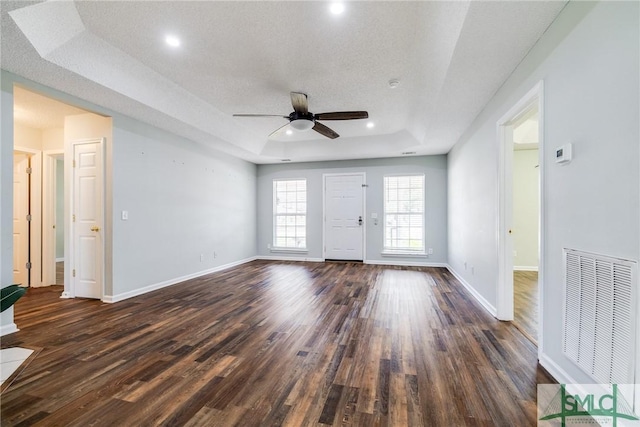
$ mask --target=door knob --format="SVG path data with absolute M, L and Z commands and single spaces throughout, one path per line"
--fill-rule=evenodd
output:
M 96 226 L 92 226 L 91 229 L 91 231 L 97 232 L 101 229 L 100 228 Z
M 363 223 L 363 221 L 362 216 L 359 216 L 358 223 L 361 227 Z

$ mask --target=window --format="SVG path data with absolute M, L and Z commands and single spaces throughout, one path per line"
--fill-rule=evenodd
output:
M 408 175 L 404 176 L 384 176 L 384 250 L 390 252 L 424 253 L 424 175 Z
M 306 224 L 307 202 L 306 179 L 297 179 L 295 180 L 273 180 L 273 207 L 274 219 L 273 248 L 300 249 L 306 249 Z

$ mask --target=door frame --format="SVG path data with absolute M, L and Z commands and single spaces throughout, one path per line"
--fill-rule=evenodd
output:
M 539 160 L 539 238 L 538 249 L 539 253 L 538 294 L 538 354 L 542 354 L 543 309 L 542 308 L 545 266 L 544 247 L 545 212 L 544 185 L 545 168 L 544 161 L 544 86 L 543 81 L 539 81 L 514 105 L 497 121 L 496 126 L 498 141 L 498 211 L 497 220 L 498 276 L 496 310 L 498 320 L 513 321 L 514 304 L 513 273 L 513 239 L 510 232 L 512 227 L 513 215 L 513 143 L 511 125 L 519 118 L 537 104 L 538 110 Z
M 74 184 L 75 178 L 75 168 L 66 166 L 64 174 L 65 190 L 64 198 L 65 202 L 64 216 L 65 228 L 65 250 L 64 248 L 65 260 L 64 273 L 64 291 L 60 298 L 75 298 L 75 281 L 72 272 L 76 262 L 74 240 L 75 242 L 75 227 L 72 219 L 73 211 L 73 203 L 76 189 Z M 105 151 L 106 143 L 106 137 L 97 137 L 70 141 L 65 152 L 65 165 L 73 165 L 75 154 L 75 147 L 78 145 L 98 143 L 102 157 L 102 161 L 100 167 L 101 206 L 102 214 L 100 229 L 103 230 L 103 237 L 100 242 L 102 255 L 100 259 L 101 267 L 101 295 L 100 300 L 104 300 L 105 294 L 105 258 L 106 254 L 105 245 L 105 232 L 104 225 L 106 221 L 105 209 L 106 191 L 105 167 L 106 163 Z
M 42 286 L 42 234 L 41 230 L 42 222 L 42 151 L 29 148 L 17 145 L 14 145 L 13 152 L 24 153 L 30 155 L 30 166 L 32 170 L 30 180 L 30 211 L 31 217 L 29 247 L 31 267 L 31 271 L 29 275 L 29 287 L 36 287 Z
M 56 279 L 55 234 L 54 227 L 56 222 L 55 201 L 57 192 L 56 173 L 57 168 L 56 162 L 60 156 L 64 156 L 64 149 L 43 150 L 43 188 L 42 199 L 43 203 L 42 242 L 42 279 L 44 285 L 48 285 L 55 284 Z
M 367 224 L 366 217 L 367 219 L 366 210 L 366 193 L 365 189 L 367 188 L 366 176 L 366 172 L 345 172 L 341 173 L 323 173 L 322 178 L 322 261 L 326 261 L 326 178 L 334 176 L 362 176 L 363 185 L 362 190 L 362 201 L 363 223 L 362 253 L 363 262 L 367 259 L 366 254 L 366 228 Z

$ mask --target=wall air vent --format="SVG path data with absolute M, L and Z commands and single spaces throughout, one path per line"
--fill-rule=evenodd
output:
M 570 249 L 564 249 L 565 269 L 565 288 L 563 338 L 563 353 L 599 383 L 620 384 L 633 384 L 636 366 L 634 358 L 629 356 L 635 354 L 636 321 L 635 314 L 637 262 L 624 260 L 582 252 Z

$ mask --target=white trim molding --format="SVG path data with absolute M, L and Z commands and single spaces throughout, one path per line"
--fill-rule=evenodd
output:
M 472 286 L 461 277 L 451 266 L 447 264 L 446 266 L 449 271 L 471 294 L 491 315 L 497 318 L 497 311 L 495 307 L 490 303 Z
M 105 295 L 102 299 L 103 302 L 108 303 L 115 303 L 127 299 L 138 296 L 173 285 L 192 279 L 231 268 L 243 264 L 250 262 L 256 259 L 256 257 L 252 257 L 222 265 L 205 270 L 161 282 L 130 291 L 115 295 Z M 63 295 L 61 298 L 68 298 Z
M 405 261 L 383 260 L 364 260 L 363 264 L 380 265 L 398 266 L 402 266 L 413 267 L 411 266 L 420 267 L 439 267 L 446 268 L 449 266 L 445 263 L 431 262 Z M 423 258 L 427 258 L 424 255 Z
M 563 384 L 575 384 L 578 382 L 573 379 L 570 375 L 554 362 L 546 353 L 542 352 L 539 357 L 539 363 L 558 383 Z
M 14 323 L 9 323 L 11 324 L 7 324 L 0 326 L 0 336 L 3 336 L 11 334 L 19 331 L 16 324 Z
M 320 258 L 302 256 L 295 257 L 297 256 L 279 256 L 275 255 L 265 256 L 260 256 L 254 258 L 260 260 L 284 261 L 289 261 L 312 262 L 324 262 L 324 259 Z
M 515 271 L 523 271 L 538 272 L 539 269 L 538 266 L 514 266 L 513 269 Z

